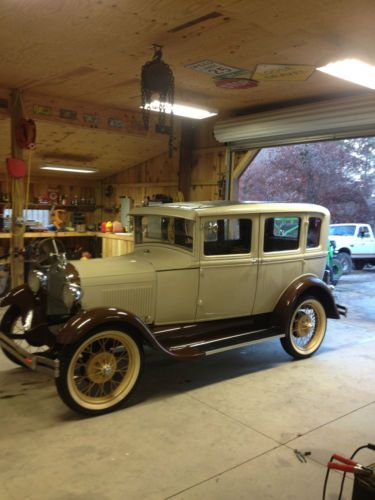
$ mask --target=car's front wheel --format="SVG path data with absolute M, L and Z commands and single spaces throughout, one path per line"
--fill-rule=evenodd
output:
M 68 347 L 61 357 L 60 364 L 60 373 L 56 381 L 56 386 L 60 396 L 67 406 L 81 414 L 92 416 L 110 412 L 124 405 L 138 382 L 143 368 L 143 350 L 140 342 L 133 334 L 110 328 L 105 328 L 85 335 L 76 343 Z
M 339 261 L 342 267 L 343 274 L 350 274 L 352 270 L 352 262 L 351 258 L 349 254 L 345 252 L 339 252 L 336 257 Z
M 327 323 L 326 313 L 324 307 L 318 299 L 314 297 L 304 297 L 296 306 L 290 318 L 287 332 L 285 337 L 281 338 L 282 345 L 286 352 L 297 359 L 301 359 L 306 358 L 314 354 L 319 348 L 323 341 L 325 335 Z

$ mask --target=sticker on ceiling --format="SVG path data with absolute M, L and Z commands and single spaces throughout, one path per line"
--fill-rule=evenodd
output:
M 204 60 L 199 62 L 187 65 L 185 67 L 193 70 L 206 73 L 212 75 L 213 77 L 217 77 L 227 75 L 241 71 L 246 71 L 246 70 L 236 67 L 229 66 L 227 65 L 210 60 Z
M 258 82 L 251 78 L 253 72 L 248 70 L 240 70 L 235 72 L 217 77 L 214 78 L 214 82 L 217 87 L 232 90 L 253 88 L 258 86 Z
M 258 82 L 250 78 L 253 71 L 230 66 L 210 60 L 204 60 L 199 62 L 185 66 L 187 68 L 206 73 L 212 76 L 216 87 L 233 90 L 251 88 L 257 86 Z
M 303 81 L 308 79 L 314 71 L 316 69 L 312 66 L 306 65 L 289 64 L 291 65 L 283 64 L 258 64 L 252 76 L 253 79 L 259 81 Z

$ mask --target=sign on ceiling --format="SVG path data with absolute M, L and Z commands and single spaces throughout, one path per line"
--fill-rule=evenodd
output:
M 273 81 L 277 80 L 282 81 L 303 81 L 308 79 L 314 71 L 315 67 L 308 65 L 298 65 L 290 64 L 292 65 L 280 64 L 258 64 L 251 78 L 258 81 Z

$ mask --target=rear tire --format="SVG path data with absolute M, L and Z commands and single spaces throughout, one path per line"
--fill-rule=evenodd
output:
M 296 306 L 290 318 L 287 332 L 285 337 L 281 338 L 281 343 L 285 351 L 290 355 L 297 359 L 303 359 L 312 356 L 320 347 L 324 339 L 326 330 L 327 322 L 326 312 L 321 302 L 316 297 L 303 297 Z
M 101 415 L 115 410 L 125 405 L 139 380 L 143 369 L 143 350 L 140 341 L 131 333 L 119 330 L 114 327 L 108 327 L 89 332 L 76 343 L 68 346 L 60 360 L 60 376 L 55 380 L 58 393 L 66 405 L 74 411 L 87 416 Z
M 355 270 L 363 270 L 363 269 L 365 266 L 366 265 L 364 261 L 358 260 L 360 261 L 353 261 L 353 266 Z
M 351 258 L 349 254 L 345 252 L 339 252 L 339 253 L 336 257 L 339 261 L 342 267 L 343 274 L 350 274 L 352 270 L 352 262 Z

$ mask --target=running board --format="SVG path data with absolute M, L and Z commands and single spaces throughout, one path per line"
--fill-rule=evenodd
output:
M 26 367 L 34 371 L 46 373 L 54 377 L 59 377 L 59 359 L 51 359 L 45 356 L 30 353 L 19 346 L 0 331 L 0 346 L 6 351 L 19 361 Z
M 228 336 L 212 339 L 192 342 L 187 344 L 171 346 L 167 349 L 174 355 L 179 355 L 179 351 L 189 352 L 189 351 L 201 354 L 206 356 L 216 354 L 225 351 L 243 347 L 277 338 L 285 337 L 285 333 L 281 333 L 275 328 L 268 328 L 242 333 L 235 335 L 226 335 Z

